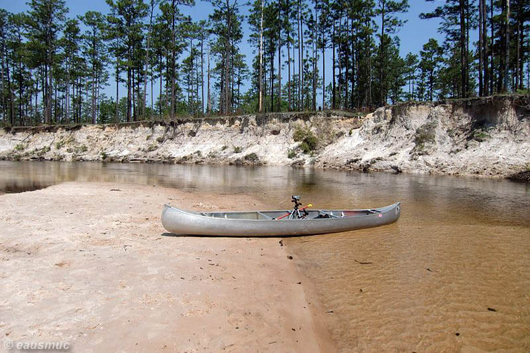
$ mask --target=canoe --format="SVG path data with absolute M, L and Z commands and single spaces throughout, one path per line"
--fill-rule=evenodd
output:
M 236 212 L 194 212 L 181 210 L 165 204 L 162 214 L 162 224 L 167 231 L 177 234 L 186 235 L 220 236 L 261 237 L 270 236 L 272 237 L 310 235 L 340 232 L 373 227 L 389 224 L 398 220 L 400 216 L 400 202 L 385 207 L 369 209 L 339 210 L 308 210 L 307 215 L 304 219 L 290 219 L 286 218 L 276 219 L 286 214 L 288 210 L 264 211 Z

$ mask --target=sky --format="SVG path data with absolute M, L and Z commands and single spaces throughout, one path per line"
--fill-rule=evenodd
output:
M 422 47 L 430 38 L 435 38 L 443 42 L 443 37 L 437 32 L 439 21 L 435 19 L 427 20 L 423 20 L 419 19 L 419 14 L 423 12 L 431 12 L 445 0 L 437 0 L 428 3 L 423 0 L 409 0 L 410 7 L 408 12 L 399 16 L 402 19 L 407 21 L 401 29 L 396 33 L 401 39 L 401 45 L 400 52 L 404 58 L 408 52 L 418 54 Z M 66 5 L 69 9 L 68 18 L 73 18 L 80 15 L 84 15 L 88 11 L 99 11 L 103 13 L 109 13 L 109 7 L 104 0 L 66 0 Z M 213 12 L 210 3 L 196 0 L 196 5 L 192 7 L 181 6 L 181 10 L 185 15 L 189 15 L 195 21 L 207 19 L 208 15 Z M 0 7 L 12 13 L 26 12 L 29 8 L 25 0 L 0 0 Z M 245 36 L 240 45 L 241 52 L 246 55 L 247 63 L 250 68 L 252 59 L 254 56 L 253 49 L 248 43 L 249 30 L 245 20 L 243 26 Z M 114 97 L 116 88 L 115 83 L 109 82 L 110 84 L 104 91 L 107 96 Z M 248 14 L 248 7 L 241 7 L 241 14 Z M 331 76 L 331 71 L 326 72 L 327 85 Z M 158 92 L 156 92 L 154 97 L 158 96 Z M 238 0 L 241 4 L 245 1 Z M 124 91 L 124 87 L 119 89 Z M 123 97 L 123 92 L 119 94 Z

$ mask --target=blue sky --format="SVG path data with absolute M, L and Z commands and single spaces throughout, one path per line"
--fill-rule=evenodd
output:
M 403 57 L 409 52 L 417 54 L 429 38 L 436 38 L 440 41 L 444 40 L 437 32 L 438 24 L 438 20 L 419 20 L 419 14 L 423 12 L 428 12 L 433 10 L 437 6 L 444 2 L 443 0 L 437 0 L 433 3 L 428 3 L 423 0 L 409 0 L 410 8 L 408 13 L 399 16 L 407 21 L 397 34 L 401 39 L 401 53 Z M 66 4 L 69 9 L 68 17 L 72 18 L 85 13 L 90 10 L 106 13 L 110 10 L 105 0 L 66 0 Z M 209 3 L 202 1 L 196 1 L 195 7 L 188 7 L 182 6 L 181 11 L 195 20 L 206 19 L 212 8 Z M 15 13 L 26 11 L 30 8 L 24 0 L 0 0 L 0 7 L 10 12 Z M 242 53 L 246 55 L 249 66 L 254 55 L 253 50 L 247 42 L 248 36 L 248 27 L 244 24 L 245 37 L 240 45 Z M 111 82 L 109 87 L 104 92 L 109 96 L 114 96 L 115 89 L 115 85 Z M 327 82 L 331 77 L 331 72 L 326 72 Z M 246 14 L 248 10 L 247 8 L 242 8 L 242 13 Z M 238 0 L 241 4 L 245 1 Z

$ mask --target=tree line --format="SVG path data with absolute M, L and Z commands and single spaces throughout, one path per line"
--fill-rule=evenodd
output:
M 408 0 L 255 0 L 247 4 L 237 0 L 208 0 L 213 9 L 207 20 L 195 21 L 181 12 L 184 6 L 195 6 L 194 0 L 106 0 L 108 13 L 91 11 L 71 19 L 64 0 L 30 0 L 28 12 L 14 14 L 0 8 L 0 86 L 1 123 L 5 125 L 124 122 L 178 116 L 333 109 L 364 110 L 402 101 L 458 98 L 527 91 L 530 83 L 530 3 L 525 0 L 445 0 L 433 12 L 420 14 L 422 19 L 439 18 L 443 42 L 430 38 L 421 51 L 401 57 L 399 30 L 404 24 L 401 15 L 409 10 Z M 243 28 L 245 20 L 249 27 L 248 40 L 254 51 L 250 67 L 240 49 L 244 37 Z M 112 80 L 116 86 L 115 97 L 108 97 L 104 90 Z

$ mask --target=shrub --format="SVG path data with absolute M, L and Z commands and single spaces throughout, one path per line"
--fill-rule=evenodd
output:
M 473 135 L 473 139 L 479 142 L 483 142 L 484 141 L 491 136 L 488 135 L 488 134 L 482 131 L 475 131 Z
M 242 152 L 242 148 L 238 146 L 237 146 L 235 147 L 234 148 L 234 153 L 240 153 Z
M 428 143 L 434 143 L 435 141 L 435 134 L 434 130 L 436 126 L 436 123 L 430 123 L 424 125 L 417 129 L 415 139 L 415 143 L 417 147 L 421 149 Z
M 51 150 L 52 149 L 48 146 L 46 146 L 40 149 L 35 150 L 36 155 L 40 157 Z
M 303 128 L 298 127 L 293 134 L 293 138 L 295 142 L 299 142 L 304 140 L 306 133 L 307 130 L 301 129 Z
M 304 153 L 308 153 L 315 150 L 318 146 L 319 141 L 317 137 L 313 133 L 311 130 L 307 129 L 297 128 L 294 133 L 293 136 L 294 141 L 301 142 L 300 147 Z
M 306 154 L 311 152 L 311 148 L 309 146 L 306 142 L 302 142 L 299 147 L 303 152 L 304 153 Z
M 288 158 L 291 159 L 292 159 L 296 157 L 296 153 L 295 150 L 289 150 L 288 153 Z
M 259 161 L 259 157 L 254 153 L 252 153 L 247 155 L 243 158 L 246 160 L 251 162 L 255 162 Z
M 307 136 L 306 137 L 303 142 L 307 144 L 311 151 L 316 149 L 318 145 L 318 139 L 313 133 L 309 131 Z

